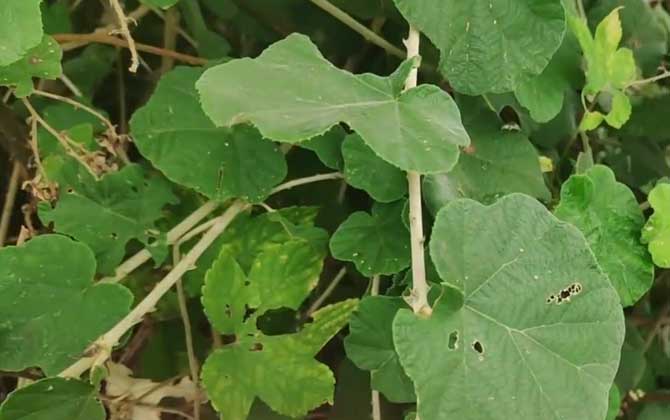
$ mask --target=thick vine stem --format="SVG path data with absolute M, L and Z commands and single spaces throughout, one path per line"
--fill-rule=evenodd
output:
M 422 211 L 421 177 L 419 173 L 410 171 L 407 175 L 409 187 L 409 201 L 411 244 L 411 252 L 413 287 L 409 298 L 409 302 L 415 313 L 423 315 L 430 315 L 432 311 L 428 302 L 428 285 L 426 281 L 426 275 L 424 249 L 424 241 Z M 404 41 L 407 49 L 407 57 L 411 58 L 419 55 L 420 33 L 415 29 L 410 27 L 408 38 Z M 414 68 L 410 73 L 405 85 L 405 90 L 411 89 L 417 86 L 417 81 L 418 69 Z
M 177 282 L 187 271 L 191 270 L 199 258 L 224 231 L 235 218 L 239 214 L 249 207 L 247 203 L 237 200 L 229 207 L 219 221 L 209 229 L 189 252 L 153 289 L 131 312 L 97 340 L 89 349 L 85 358 L 81 359 L 59 374 L 62 377 L 78 377 L 94 365 L 101 365 L 110 357 L 113 348 L 127 331 L 142 320 L 144 316 L 154 310 L 156 304 Z

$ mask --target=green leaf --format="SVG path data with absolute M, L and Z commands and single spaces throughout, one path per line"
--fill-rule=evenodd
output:
M 599 127 L 602 122 L 604 121 L 605 117 L 601 112 L 597 111 L 586 111 L 580 123 L 579 128 L 580 131 L 588 131 L 593 130 Z
M 637 70 L 633 53 L 630 49 L 618 47 L 622 37 L 622 30 L 619 15 L 619 7 L 604 18 L 596 28 L 595 37 L 592 37 L 584 19 L 574 16 L 569 16 L 569 23 L 581 46 L 587 63 L 586 84 L 582 95 L 596 95 L 601 92 L 607 92 L 613 95 L 611 106 L 608 114 L 603 117 L 612 127 L 619 128 L 630 118 L 631 105 L 624 91 L 635 78 Z M 579 129 L 588 130 L 596 128 L 602 121 L 603 116 L 599 113 L 588 110 Z
M 349 316 L 356 308 L 357 300 L 347 300 L 321 309 L 314 314 L 314 322 L 306 326 L 302 331 L 290 335 L 266 336 L 259 333 L 253 337 L 246 337 L 236 343 L 217 350 L 209 356 L 202 369 L 202 381 L 214 407 L 219 411 L 222 420 L 241 420 L 246 419 L 254 399 L 258 397 L 275 411 L 281 414 L 293 417 L 299 416 L 324 403 L 333 403 L 334 376 L 327 366 L 315 361 L 314 356 L 319 349 L 346 324 Z
M 342 144 L 342 154 L 344 161 L 344 174 L 348 184 L 365 191 L 376 201 L 388 203 L 401 199 L 407 194 L 408 185 L 405 173 L 377 156 L 372 149 L 367 146 L 356 133 L 347 137 Z
M 374 204 L 371 215 L 365 212 L 358 212 L 351 214 L 345 222 L 341 224 L 331 238 L 330 247 L 333 257 L 340 260 L 353 262 L 358 270 L 367 277 L 379 274 L 394 274 L 408 267 L 410 263 L 409 232 L 402 222 L 401 213 L 404 207 L 404 201 L 390 204 Z
M 398 310 L 408 307 L 401 297 L 371 296 L 363 299 L 350 321 L 350 333 L 344 342 L 347 355 L 359 368 L 372 371 L 372 388 L 381 392 L 391 402 L 403 403 L 415 401 L 414 388 L 412 383 L 403 370 L 393 344 L 392 327 L 393 320 Z
M 606 122 L 612 127 L 619 129 L 627 122 L 631 115 L 632 111 L 632 105 L 626 94 L 620 91 L 614 91 L 612 94 L 611 110 L 605 117 Z
M 609 404 L 608 409 L 607 416 L 605 420 L 615 420 L 619 414 L 620 410 L 621 400 L 621 396 L 618 387 L 614 383 L 610 389 L 609 396 Z
M 42 118 L 58 132 L 65 132 L 71 139 L 80 144 L 88 151 L 94 151 L 99 149 L 99 145 L 93 135 L 103 131 L 105 127 L 99 119 L 87 112 L 81 109 L 66 103 L 58 103 L 45 107 L 41 112 Z M 37 139 L 40 156 L 44 159 L 49 156 L 54 155 L 66 156 L 66 152 L 55 137 L 43 127 L 38 127 Z
M 332 169 L 338 170 L 342 170 L 344 166 L 342 151 L 342 144 L 346 136 L 345 130 L 341 126 L 336 125 L 324 134 L 312 138 L 300 144 L 300 146 L 316 153 L 323 164 Z
M 658 185 L 649 193 L 648 200 L 655 213 L 648 220 L 642 232 L 642 242 L 647 244 L 655 264 L 660 267 L 666 268 L 670 268 L 670 184 L 663 183 Z
M 574 35 L 567 33 L 560 47 L 544 70 L 540 75 L 528 78 L 520 82 L 515 91 L 515 96 L 521 105 L 528 109 L 533 120 L 539 123 L 549 122 L 558 115 L 563 107 L 566 91 L 576 88 L 583 77 L 581 75 L 579 49 Z
M 40 44 L 31 49 L 19 60 L 5 67 L 0 67 L 0 86 L 11 86 L 15 87 L 15 95 L 18 97 L 25 97 L 29 95 L 33 92 L 33 77 L 44 79 L 55 79 L 62 74 L 61 61 L 62 55 L 62 51 L 59 45 L 49 36 L 45 36 Z
M 220 257 L 216 260 L 207 273 L 201 299 L 204 310 L 213 327 L 222 334 L 238 334 L 243 324 L 247 309 L 246 303 L 255 300 L 255 292 L 248 281 L 246 276 L 236 261 L 224 250 Z
M 92 98 L 99 86 L 103 84 L 112 70 L 118 56 L 115 48 L 110 46 L 97 44 L 91 44 L 83 49 L 82 53 L 76 57 L 66 61 L 63 64 L 63 71 L 82 92 L 85 97 Z
M 622 44 L 632 50 L 635 56 L 635 60 L 640 66 L 646 76 L 653 76 L 657 71 L 658 67 L 668 50 L 668 35 L 662 24 L 657 17 L 655 12 L 648 2 L 633 0 L 601 0 L 595 2 L 588 12 L 589 22 L 600 22 L 614 9 L 621 7 L 620 14 L 623 32 Z
M 248 276 L 250 282 L 256 290 L 260 304 L 254 306 L 262 313 L 271 309 L 278 309 L 284 307 L 297 310 L 302 302 L 316 285 L 323 267 L 323 260 L 325 256 L 325 249 L 316 249 L 309 242 L 301 240 L 294 240 L 281 245 L 269 248 L 260 253 L 252 265 Z
M 502 93 L 514 90 L 520 82 L 529 76 L 540 75 L 562 42 L 565 31 L 565 13 L 560 0 L 516 0 L 512 6 L 508 0 L 474 0 L 465 2 L 461 0 L 395 0 L 396 5 L 411 25 L 426 35 L 441 51 L 440 70 L 447 78 L 456 91 L 471 95 L 478 95 L 489 92 Z
M 193 35 L 199 55 L 205 58 L 212 59 L 220 59 L 227 56 L 231 50 L 231 46 L 227 39 L 218 33 L 208 28 L 206 19 L 203 13 L 198 0 L 182 0 L 179 5 L 182 17 L 189 30 Z M 174 4 L 174 0 L 159 0 L 162 1 L 172 1 Z
M 554 213 L 558 218 L 574 225 L 583 232 L 600 265 L 619 294 L 622 306 L 630 306 L 648 291 L 653 282 L 654 272 L 653 265 L 646 249 L 640 241 L 640 232 L 644 224 L 644 218 L 633 192 L 625 185 L 617 182 L 613 173 L 607 166 L 597 165 L 582 175 L 573 175 L 562 187 L 560 203 Z
M 201 109 L 195 86 L 196 81 L 202 73 L 202 69 L 180 67 L 163 76 L 149 102 L 134 114 L 130 124 L 134 140 L 140 152 L 170 179 L 180 184 L 190 187 L 211 198 L 222 201 L 232 197 L 239 197 L 255 202 L 263 201 L 275 186 L 283 180 L 287 171 L 285 159 L 275 144 L 262 138 L 257 131 L 249 127 L 239 127 L 231 130 L 216 128 Z
M 663 420 L 667 419 L 670 415 L 670 404 L 664 403 L 656 403 L 654 404 L 644 404 L 644 406 L 638 417 L 637 416 L 638 420 Z
M 41 0 L 3 0 L 0 5 L 0 66 L 5 66 L 14 63 L 20 59 L 31 49 L 37 46 L 42 41 L 43 33 L 40 6 Z
M 158 263 L 166 256 L 165 235 L 155 228 L 155 222 L 162 217 L 162 209 L 168 204 L 177 203 L 169 183 L 157 173 L 149 173 L 136 164 L 129 165 L 117 172 L 107 174 L 97 182 L 79 163 L 70 158 L 60 158 L 54 156 L 43 163 L 49 178 L 59 184 L 60 198 L 53 209 L 48 203 L 39 203 L 39 218 L 45 223 L 54 223 L 55 231 L 71 236 L 88 245 L 97 256 L 99 273 L 111 274 L 124 257 L 127 243 L 133 239 L 139 240 L 152 251 Z
M 180 1 L 181 0 L 140 0 L 140 2 L 148 6 L 157 8 L 166 9 L 170 8 L 171 7 Z
M 537 152 L 524 133 L 502 129 L 502 123 L 495 113 L 474 100 L 464 97 L 458 102 L 467 117 L 464 122 L 472 141 L 471 145 L 461 153 L 458 164 L 447 174 L 430 175 L 424 178 L 425 194 L 429 207 L 434 213 L 451 200 L 462 197 L 471 198 L 488 204 L 503 195 L 516 192 L 523 193 L 548 201 L 552 196 L 545 184 Z
M 77 380 L 60 378 L 48 378 L 30 384 L 11 393 L 0 407 L 0 420 L 102 420 L 106 418 L 105 410 L 97 397 L 96 389 L 89 384 Z
M 604 420 L 608 405 L 608 395 L 619 361 L 619 353 L 624 336 L 624 319 L 617 294 L 598 266 L 584 238 L 577 229 L 556 219 L 538 202 L 526 196 L 516 194 L 505 197 L 488 207 L 470 200 L 459 200 L 448 205 L 438 213 L 430 242 L 430 254 L 447 289 L 436 304 L 431 317 L 418 316 L 406 309 L 400 310 L 393 324 L 394 343 L 404 369 L 414 382 L 417 395 L 419 417 L 434 420 L 458 419 L 473 420 L 548 419 Z
M 460 113 L 450 96 L 435 86 L 425 85 L 399 94 L 399 82 L 407 73 L 413 63 L 407 62 L 393 75 L 387 78 L 370 74 L 354 75 L 336 68 L 325 59 L 307 37 L 295 33 L 267 48 L 257 59 L 246 58 L 232 61 L 207 70 L 197 84 L 204 110 L 217 126 L 229 126 L 246 122 L 254 124 L 264 136 L 274 140 L 293 143 L 304 141 L 323 133 L 337 123 L 346 122 L 380 157 L 401 169 L 428 173 L 450 170 L 458 158 L 458 146 L 467 146 L 469 140 L 460 120 Z
M 0 249 L 0 311 L 3 315 L 3 321 L 0 325 L 0 370 L 18 371 L 31 367 L 39 367 L 48 375 L 55 375 L 79 358 L 91 343 L 110 328 L 128 312 L 132 299 L 131 294 L 122 286 L 114 284 L 92 284 L 96 264 L 94 255 L 86 246 L 59 235 L 44 235 L 36 238 L 19 247 L 8 247 Z

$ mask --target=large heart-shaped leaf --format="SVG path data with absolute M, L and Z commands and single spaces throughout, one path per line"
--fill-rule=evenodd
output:
M 17 61 L 29 50 L 37 46 L 42 40 L 43 33 L 40 6 L 41 0 L 3 0 L 0 4 L 0 66 L 5 66 Z
M 325 132 L 336 123 L 345 122 L 382 158 L 402 169 L 428 173 L 449 170 L 456 162 L 460 146 L 466 146 L 469 142 L 467 134 L 462 126 L 458 109 L 449 95 L 435 86 L 426 85 L 401 93 L 403 83 L 415 62 L 407 61 L 392 76 L 385 78 L 370 74 L 356 75 L 337 69 L 322 56 L 314 44 L 305 36 L 293 34 L 265 50 L 258 58 L 234 60 L 207 70 L 197 85 L 205 111 L 217 126 L 230 126 L 245 122 L 252 122 L 263 135 L 274 140 L 294 143 L 307 140 Z
M 440 69 L 457 91 L 468 94 L 477 95 L 489 92 L 501 93 L 514 90 L 519 82 L 530 75 L 537 75 L 542 72 L 560 45 L 565 32 L 565 14 L 561 1 L 555 0 L 395 0 L 398 9 L 412 25 L 426 35 L 441 51 Z
M 654 270 L 649 254 L 640 240 L 640 232 L 644 224 L 644 218 L 633 192 L 625 185 L 616 181 L 614 174 L 607 166 L 596 165 L 584 174 L 572 176 L 563 186 L 561 192 L 561 202 L 554 212 L 557 217 L 578 227 L 584 234 L 599 263 L 620 295 L 622 305 L 629 306 L 633 304 L 648 291 L 653 282 Z
M 283 155 L 273 143 L 264 139 L 252 127 L 240 127 L 231 130 L 216 128 L 202 111 L 194 84 L 202 73 L 202 69 L 180 67 L 162 77 L 155 92 L 147 104 L 135 113 L 131 121 L 131 130 L 136 144 L 142 154 L 146 157 L 171 180 L 191 188 L 213 199 L 222 200 L 232 197 L 240 197 L 255 202 L 264 200 L 274 186 L 281 182 L 286 175 L 287 168 Z
M 0 369 L 18 371 L 30 367 L 39 367 L 48 375 L 54 375 L 81 357 L 82 352 L 100 335 L 109 329 L 128 312 L 132 299 L 130 292 L 122 286 L 114 284 L 92 284 L 96 264 L 94 254 L 84 245 L 60 235 L 47 235 L 38 237 L 19 247 L 9 247 L 0 249 L 0 313 L 4 314 L 0 325 Z
M 604 420 L 608 406 L 608 394 L 619 363 L 619 354 L 624 336 L 624 318 L 617 293 L 599 267 L 582 234 L 574 227 L 556 219 L 541 204 L 529 197 L 514 193 L 487 207 L 470 200 L 460 200 L 450 203 L 438 213 L 430 242 L 430 253 L 446 289 L 428 318 L 402 309 L 394 320 L 394 343 L 404 369 L 414 382 L 417 395 L 419 417 L 434 420 L 452 420 L 565 419 Z
M 30 384 L 11 393 L 0 407 L 0 420 L 102 420 L 106 417 L 104 408 L 98 399 L 96 389 L 89 384 L 76 380 L 57 378 L 48 378 Z

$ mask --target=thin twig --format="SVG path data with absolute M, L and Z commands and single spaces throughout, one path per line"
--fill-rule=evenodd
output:
M 39 90 L 35 90 L 32 92 L 36 95 L 59 101 L 72 105 L 76 109 L 80 109 L 92 115 L 102 122 L 107 128 L 111 133 L 115 133 L 116 129 L 109 119 L 99 112 L 92 108 L 76 100 L 63 96 L 44 91 Z
M 199 375 L 199 365 L 195 354 L 192 335 L 192 330 L 190 318 L 188 311 L 182 280 L 181 276 L 176 283 L 178 303 L 184 329 L 185 342 L 191 377 L 194 384 L 198 389 Z M 195 420 L 200 420 L 200 402 L 198 396 L 198 391 L 193 401 L 193 411 Z M 173 246 L 173 262 L 175 266 L 181 261 L 181 255 L 179 246 Z
M 312 176 L 293 180 L 280 185 L 272 190 L 271 194 L 275 194 L 282 191 L 294 188 L 298 186 L 321 181 L 331 180 L 338 179 L 342 179 L 343 175 L 338 172 L 333 172 L 335 173 L 321 174 Z
M 410 221 L 412 273 L 413 286 L 410 298 L 410 303 L 415 313 L 425 315 L 429 315 L 431 312 L 427 297 L 428 293 L 428 285 L 426 281 L 426 275 L 424 249 L 424 239 L 422 213 L 421 177 L 418 172 L 410 171 L 407 175 L 409 187 L 409 203 Z M 419 53 L 420 33 L 415 28 L 410 27 L 408 39 L 405 42 L 407 49 L 407 58 L 417 57 Z M 414 88 L 417 84 L 417 69 L 415 68 L 410 73 L 405 85 L 405 91 Z
M 372 420 L 381 420 L 381 406 L 380 395 L 379 391 L 373 389 L 371 393 L 372 416 Z M 379 294 L 380 282 L 380 275 L 376 275 L 371 278 L 370 292 L 371 296 L 376 296 Z
M 17 160 L 13 163 L 11 175 L 8 184 L 3 207 L 2 214 L 0 218 L 0 247 L 4 246 L 7 236 L 11 219 L 13 212 L 19 185 L 20 183 L 20 178 L 22 167 L 20 162 Z
M 176 242 L 202 220 L 214 211 L 219 207 L 219 203 L 213 201 L 209 201 L 203 205 L 170 230 L 167 234 L 167 243 L 170 245 Z M 143 249 L 125 261 L 116 268 L 114 276 L 103 279 L 103 282 L 115 283 L 120 281 L 151 258 L 151 254 L 147 249 Z
M 666 70 L 664 72 L 658 75 L 648 78 L 635 81 L 631 82 L 628 86 L 629 87 L 635 87 L 646 84 L 655 82 L 660 80 L 665 79 L 670 77 L 670 71 Z
M 241 201 L 235 201 L 226 211 L 220 221 L 216 224 L 200 239 L 183 259 L 173 268 L 131 312 L 97 340 L 90 348 L 92 355 L 79 360 L 59 374 L 60 377 L 78 377 L 92 366 L 104 363 L 111 355 L 112 350 L 126 332 L 135 326 L 148 313 L 154 310 L 156 304 L 176 283 L 187 271 L 191 270 L 200 257 L 225 230 L 234 219 L 250 205 Z
M 164 15 L 163 47 L 167 50 L 175 50 L 176 48 L 180 15 L 177 9 L 173 7 L 166 11 Z M 171 57 L 163 56 L 159 73 L 162 75 L 170 71 L 174 66 L 175 59 Z
M 62 133 L 57 131 L 40 116 L 28 100 L 27 98 L 21 98 L 24 105 L 31 115 L 31 118 L 35 120 L 51 134 L 55 137 L 65 150 L 67 154 L 71 156 L 87 169 L 94 179 L 99 179 L 96 173 L 88 164 L 72 147 L 76 147 L 81 148 L 81 146 Z
M 74 83 L 71 79 L 69 79 L 63 72 L 58 78 L 63 84 L 66 87 L 77 97 L 83 97 L 83 93 L 81 91 Z
M 58 42 L 62 43 L 77 42 L 81 47 L 90 43 L 97 43 L 110 45 L 123 48 L 129 48 L 128 42 L 122 39 L 102 33 L 96 32 L 85 34 L 56 34 L 51 36 Z M 179 61 L 195 66 L 199 66 L 207 64 L 209 60 L 150 45 L 139 43 L 135 43 L 136 50 L 159 56 L 167 56 Z
M 109 0 L 112 8 L 118 20 L 121 35 L 126 39 L 131 56 L 131 64 L 128 70 L 132 73 L 136 73 L 139 66 L 139 56 L 137 50 L 136 44 L 129 30 L 128 23 L 129 18 L 125 14 L 118 0 Z
M 327 300 L 338 285 L 345 276 L 347 272 L 346 267 L 342 267 L 325 290 L 313 303 L 308 309 L 305 314 L 305 317 L 309 317 L 316 311 L 320 308 L 323 303 Z
M 331 3 L 327 0 L 308 0 L 331 15 L 350 28 L 361 35 L 365 39 L 369 42 L 378 46 L 386 51 L 390 54 L 402 59 L 405 59 L 405 53 L 399 48 L 395 46 L 380 36 L 376 33 L 360 23 L 344 11 Z
M 645 340 L 643 349 L 643 353 L 647 351 L 651 346 L 655 338 L 658 334 L 666 319 L 670 313 L 670 300 L 664 304 L 664 305 L 660 310 L 658 316 Z

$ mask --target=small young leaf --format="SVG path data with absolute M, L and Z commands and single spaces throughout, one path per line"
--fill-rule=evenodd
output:
M 11 393 L 0 407 L 0 420 L 102 420 L 106 418 L 106 414 L 102 404 L 97 398 L 97 393 L 95 388 L 89 384 L 74 379 L 54 378 L 47 378 L 30 384 Z
M 149 174 L 138 165 L 128 165 L 118 172 L 107 174 L 97 182 L 75 159 L 54 156 L 45 161 L 45 169 L 50 179 L 58 182 L 60 189 L 60 197 L 54 209 L 47 203 L 39 203 L 39 216 L 44 223 L 54 223 L 55 231 L 69 235 L 87 244 L 94 252 L 98 261 L 100 274 L 111 274 L 124 257 L 127 243 L 132 239 L 141 240 L 152 252 L 158 263 L 166 257 L 165 235 L 155 228 L 155 222 L 162 217 L 163 206 L 176 203 L 170 184 L 158 174 Z
M 408 267 L 410 262 L 409 232 L 401 220 L 401 213 L 405 203 L 401 201 L 390 204 L 375 204 L 372 210 L 372 216 L 365 212 L 358 212 L 351 214 L 347 220 L 341 224 L 331 238 L 330 247 L 332 255 L 339 260 L 354 262 L 358 270 L 367 277 L 379 274 L 394 274 Z
M 401 403 L 414 402 L 415 398 L 413 384 L 403 370 L 393 344 L 392 327 L 393 320 L 398 310 L 408 307 L 402 298 L 379 296 L 372 296 L 362 299 L 350 322 L 350 333 L 344 342 L 347 355 L 359 368 L 372 371 L 371 376 L 372 388 L 381 392 L 389 401 Z
M 407 193 L 407 179 L 405 173 L 396 167 L 388 163 L 376 155 L 372 149 L 367 146 L 356 133 L 347 137 L 342 145 L 342 154 L 344 161 L 344 174 L 348 184 L 356 188 L 364 189 L 376 201 L 386 203 L 396 201 L 404 197 Z
M 0 67 L 0 85 L 5 86 L 14 86 L 16 97 L 25 97 L 29 95 L 33 92 L 33 77 L 45 79 L 55 79 L 62 74 L 61 61 L 62 55 L 62 51 L 59 45 L 49 36 L 45 36 L 40 44 L 30 50 L 19 60 L 5 67 Z
M 285 159 L 277 147 L 273 143 L 262 138 L 256 130 L 250 127 L 240 127 L 233 129 L 217 129 L 202 111 L 194 84 L 202 73 L 202 69 L 179 67 L 164 76 L 148 103 L 134 114 L 130 124 L 135 143 L 142 154 L 146 157 L 171 180 L 191 188 L 213 199 L 224 200 L 233 197 L 245 198 L 253 202 L 263 201 L 274 187 L 284 179 L 287 171 Z
M 55 375 L 79 358 L 89 345 L 100 335 L 109 329 L 128 312 L 132 299 L 130 292 L 122 286 L 114 284 L 92 284 L 96 264 L 93 253 L 84 245 L 60 235 L 46 235 L 38 237 L 19 247 L 8 247 L 0 249 L 0 311 L 3 315 L 3 322 L 0 326 L 0 370 L 18 371 L 31 367 L 39 367 L 48 375 Z
M 176 4 L 180 0 L 140 0 L 140 2 L 148 6 L 157 8 L 166 9 L 170 8 L 171 7 Z
M 471 95 L 478 95 L 489 92 L 501 93 L 514 90 L 522 79 L 542 73 L 563 40 L 566 26 L 564 8 L 559 0 L 515 0 L 513 7 L 508 0 L 395 0 L 396 6 L 408 21 L 428 37 L 441 51 L 440 69 L 457 91 Z
M 43 35 L 42 22 L 40 8 L 40 4 L 42 0 L 3 0 L 0 4 L 0 66 L 5 66 L 13 63 L 17 61 L 22 57 L 31 49 L 37 46 L 42 41 Z
M 503 198 L 487 207 L 470 200 L 458 200 L 446 206 L 437 215 L 430 243 L 430 254 L 445 285 L 460 293 L 462 297 L 442 295 L 429 318 L 419 316 L 406 309 L 401 309 L 396 316 L 393 327 L 394 344 L 402 365 L 416 385 L 419 418 L 435 420 L 460 419 L 487 419 L 492 420 L 556 418 L 590 420 L 604 420 L 607 411 L 609 391 L 617 369 L 624 336 L 624 318 L 616 292 L 598 266 L 582 234 L 575 228 L 554 218 L 543 205 L 527 196 L 515 194 Z
M 630 306 L 648 291 L 653 282 L 653 265 L 647 251 L 639 238 L 644 222 L 644 218 L 633 192 L 625 185 L 617 182 L 613 172 L 607 166 L 597 165 L 582 175 L 574 175 L 562 186 L 560 203 L 554 213 L 558 218 L 574 225 L 583 232 L 600 265 L 619 294 L 623 306 Z
M 665 268 L 670 268 L 670 184 L 663 183 L 658 185 L 649 193 L 648 200 L 655 213 L 648 220 L 642 232 L 642 239 L 643 243 L 647 244 L 655 264 L 660 267 Z
M 346 122 L 381 157 L 401 169 L 429 173 L 449 170 L 456 162 L 459 153 L 458 146 L 467 146 L 469 140 L 462 126 L 458 109 L 450 96 L 436 86 L 424 85 L 401 94 L 397 92 L 399 75 L 408 70 L 407 62 L 391 77 L 385 78 L 371 74 L 355 75 L 335 68 L 325 59 L 306 36 L 293 34 L 266 49 L 258 58 L 234 60 L 207 70 L 197 84 L 205 112 L 217 126 L 230 126 L 246 122 L 254 124 L 264 136 L 274 140 L 293 143 L 307 140 L 325 132 L 337 123 Z

